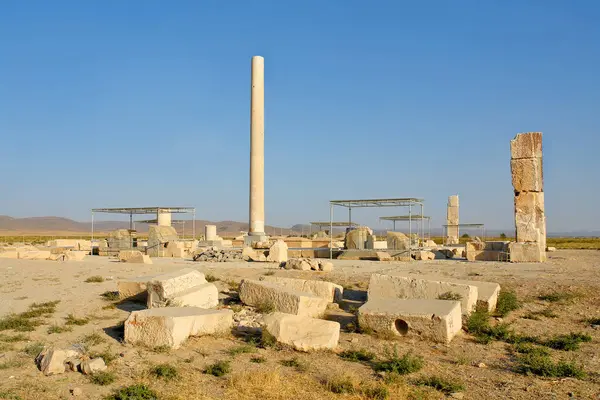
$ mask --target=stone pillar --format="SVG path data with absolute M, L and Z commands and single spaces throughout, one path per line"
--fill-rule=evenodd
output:
M 211 240 L 217 240 L 217 229 L 216 225 L 205 225 L 204 229 L 205 231 L 205 239 L 206 241 Z
M 511 142 L 511 164 L 512 184 L 514 189 L 515 231 L 516 242 L 510 243 L 509 248 L 511 262 L 544 262 L 546 258 L 546 222 L 544 206 L 542 151 L 542 132 L 532 132 L 518 134 Z
M 157 212 L 157 224 L 160 226 L 171 226 L 171 213 L 159 209 Z
M 453 195 L 448 197 L 447 210 L 447 229 L 446 244 L 459 244 L 459 195 Z
M 250 185 L 249 208 L 249 231 L 246 243 L 250 244 L 254 242 L 262 241 L 266 240 L 265 232 L 264 197 L 264 58 L 260 56 L 253 56 L 251 66 L 251 115 L 250 128 L 251 132 L 250 147 Z

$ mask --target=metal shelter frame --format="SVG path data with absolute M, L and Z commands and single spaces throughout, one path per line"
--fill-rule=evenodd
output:
M 130 217 L 130 230 L 133 230 L 133 215 L 148 214 L 158 214 L 159 211 L 178 214 L 188 213 L 192 213 L 193 239 L 195 239 L 195 221 L 196 209 L 193 207 L 136 207 L 132 208 L 96 208 L 91 210 L 92 218 L 92 225 L 91 240 L 94 241 L 94 217 L 95 213 L 124 214 L 128 214 Z
M 413 206 L 420 206 L 421 211 L 421 215 L 424 215 L 424 199 L 414 198 L 387 198 L 383 199 L 370 199 L 348 200 L 330 200 L 330 259 L 333 259 L 333 227 L 334 207 L 336 206 L 348 208 L 348 220 L 350 225 L 352 222 L 352 208 L 404 207 L 408 207 L 409 211 L 409 237 L 412 236 L 412 226 L 410 218 Z M 412 247 L 409 240 L 409 255 Z
M 184 240 L 185 238 L 185 224 L 190 222 L 191 221 L 192 221 L 195 226 L 195 221 L 191 220 L 187 219 L 179 219 L 177 220 L 171 220 L 171 225 L 175 224 L 182 225 L 182 235 Z M 151 219 L 147 220 L 137 220 L 133 221 L 134 225 L 133 225 L 135 228 L 135 224 L 138 223 L 153 224 L 157 224 L 159 220 L 155 219 Z M 193 225 L 193 229 L 193 230 L 195 234 L 195 230 Z
M 393 221 L 393 230 L 396 231 L 396 221 L 409 221 L 410 224 L 414 220 L 420 220 L 422 225 L 423 238 L 425 237 L 424 230 L 424 221 L 426 220 L 428 224 L 428 234 L 427 238 L 430 239 L 431 237 L 431 217 L 422 215 L 404 215 L 400 216 L 391 216 L 379 217 L 380 221 Z
M 359 224 L 348 221 L 346 222 L 342 221 L 334 222 L 322 221 L 320 222 L 310 222 L 311 228 L 311 234 L 312 232 L 312 226 L 318 226 L 320 231 L 323 226 L 326 226 L 331 228 L 336 227 L 347 227 L 358 226 Z
M 442 225 L 443 229 L 443 241 L 446 246 L 448 226 L 449 227 L 468 228 L 481 228 L 481 240 L 485 242 L 485 225 L 482 223 L 461 223 L 457 224 L 446 224 Z

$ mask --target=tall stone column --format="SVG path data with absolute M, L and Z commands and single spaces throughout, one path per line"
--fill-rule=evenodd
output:
M 160 209 L 157 212 L 157 224 L 160 226 L 171 226 L 172 219 L 171 217 L 171 213 Z
M 542 145 L 542 133 L 538 132 L 519 133 L 511 142 L 511 170 L 514 193 L 515 226 L 516 242 L 510 243 L 509 248 L 511 262 L 542 262 L 546 260 L 546 225 L 543 184 Z
M 247 242 L 249 244 L 266 239 L 265 234 L 264 193 L 264 58 L 260 56 L 253 56 L 251 64 L 251 86 L 250 157 L 250 184 L 249 207 L 249 230 Z
M 453 195 L 448 197 L 447 210 L 447 231 L 446 244 L 459 244 L 459 195 Z

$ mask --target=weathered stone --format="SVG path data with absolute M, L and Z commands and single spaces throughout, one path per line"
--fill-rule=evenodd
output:
M 18 252 L 15 250 L 7 250 L 0 252 L 0 258 L 4 258 L 17 259 L 18 257 Z
M 446 230 L 446 244 L 459 244 L 458 236 L 459 237 L 459 195 L 453 195 L 448 197 L 447 209 Z
M 279 342 L 291 346 L 297 350 L 307 352 L 313 350 L 335 349 L 338 345 L 340 329 L 340 324 L 336 322 L 283 313 L 279 312 L 268 315 L 264 318 L 265 326 L 264 331 L 273 337 Z
M 546 254 L 540 243 L 532 242 L 526 243 L 522 243 L 513 242 L 509 244 L 510 262 L 546 262 Z
M 147 254 L 154 257 L 164 257 L 166 254 L 166 247 L 169 242 L 178 240 L 177 232 L 175 228 L 170 226 L 149 225 L 148 241 L 148 245 Z
M 333 267 L 333 263 L 328 261 L 324 261 L 320 260 L 319 263 L 319 270 L 323 272 L 329 272 L 333 271 L 334 265 Z
M 449 343 L 461 329 L 461 307 L 458 301 L 423 299 L 382 299 L 370 300 L 358 309 L 358 323 L 362 330 L 369 330 L 381 334 L 398 336 L 417 337 L 443 343 Z
M 531 132 L 529 133 L 520 133 L 510 142 L 511 154 L 511 159 L 536 158 L 542 158 L 542 132 Z
M 556 247 L 547 247 L 546 250 L 548 252 L 555 252 L 557 250 Z
M 152 264 L 150 257 L 141 253 L 140 251 L 136 250 L 120 250 L 118 257 L 121 262 L 135 263 Z
M 280 263 L 288 261 L 288 246 L 283 240 L 279 239 L 271 246 L 269 250 L 269 254 L 266 261 Z
M 469 261 L 507 261 L 508 257 L 507 252 L 503 251 L 489 250 L 470 250 L 472 251 L 467 250 L 465 253 L 466 259 Z
M 164 305 L 175 295 L 197 286 L 207 283 L 203 273 L 189 268 L 181 270 L 151 277 L 147 284 L 148 296 L 148 308 L 151 308 Z
M 545 228 L 544 205 L 544 192 L 522 192 L 514 197 L 515 212 L 516 238 L 516 242 L 542 242 L 542 235 L 545 242 Z
M 125 322 L 125 342 L 155 348 L 153 347 L 167 346 L 176 350 L 190 336 L 197 336 L 222 333 L 226 332 L 231 328 L 233 321 L 233 310 L 208 310 L 195 307 L 166 307 L 132 312 Z
M 319 269 L 319 261 L 313 258 L 306 258 L 305 261 L 310 265 L 310 269 L 314 271 L 318 271 Z
M 98 372 L 102 372 L 107 370 L 107 366 L 102 358 L 93 358 L 95 359 L 86 360 L 81 363 L 81 370 L 84 375 L 91 375 Z
M 543 177 L 542 158 L 526 158 L 524 159 L 515 159 L 511 160 L 512 183 L 515 191 L 520 192 L 526 191 L 539 192 L 543 191 Z
M 388 231 L 387 234 L 387 250 L 408 250 L 410 246 L 410 240 L 407 236 L 400 232 L 396 232 Z
M 435 259 L 435 255 L 434 253 L 429 251 L 425 251 L 421 250 L 422 251 L 418 251 L 414 252 L 414 256 L 415 260 L 433 260 Z
M 66 372 L 67 367 L 66 363 L 69 358 L 74 357 L 79 357 L 82 355 L 79 351 L 72 349 L 67 349 L 67 350 L 55 348 L 51 348 L 43 350 L 36 358 L 36 363 L 43 374 L 47 376 L 50 375 L 60 374 Z
M 430 239 L 429 239 L 424 242 L 424 246 L 430 248 L 434 249 L 438 247 L 437 243 L 434 241 Z
M 244 259 L 248 261 L 259 262 L 265 262 L 267 261 L 267 257 L 265 255 L 263 250 L 259 249 L 254 249 L 249 246 L 247 246 L 243 248 L 242 255 Z
M 168 298 L 165 305 L 166 306 L 188 307 L 189 306 L 203 308 L 212 308 L 218 306 L 218 289 L 213 283 L 206 283 L 201 285 L 193 287 L 177 293 Z M 153 307 L 159 306 L 156 302 L 153 305 Z
M 308 259 L 298 258 L 292 258 L 287 261 L 285 265 L 285 269 L 291 269 L 308 271 L 311 270 L 311 264 L 306 260 Z
M 388 275 L 372 274 L 369 285 L 368 294 L 368 300 L 383 299 L 391 299 L 395 298 L 404 299 L 436 299 L 449 293 L 455 294 L 461 297 L 462 313 L 468 314 L 475 309 L 478 296 L 478 290 L 476 286 L 455 283 L 437 280 L 429 280 L 403 276 L 392 276 Z
M 66 256 L 69 261 L 82 261 L 89 253 L 89 251 L 88 251 L 71 250 L 66 253 Z
M 301 292 L 310 293 L 314 295 L 325 299 L 330 302 L 337 302 L 343 300 L 343 287 L 331 282 L 312 280 L 299 279 L 269 276 L 262 277 L 262 281 L 275 284 L 297 292 Z
M 382 252 L 380 251 L 375 253 L 378 261 L 391 261 L 392 259 L 391 255 L 387 252 Z
M 372 231 L 367 227 L 358 227 L 351 230 L 346 234 L 345 241 L 345 247 L 350 250 L 353 249 L 369 249 L 367 242 L 372 243 Z
M 119 293 L 119 299 L 133 298 L 141 300 L 146 301 L 147 297 L 147 283 L 153 279 L 156 275 L 146 276 L 139 277 L 123 280 L 117 281 L 117 289 Z
M 273 307 L 277 311 L 297 315 L 313 317 L 319 317 L 323 315 L 328 303 L 328 300 L 306 292 L 301 292 L 288 289 L 273 283 L 251 280 L 243 280 L 239 292 L 240 300 L 245 304 L 255 306 L 262 306 L 267 304 Z

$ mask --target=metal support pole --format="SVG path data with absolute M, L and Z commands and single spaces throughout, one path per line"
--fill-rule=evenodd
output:
M 409 261 L 413 260 L 412 259 L 412 205 L 409 204 Z
M 193 209 L 193 217 L 192 221 L 193 219 L 192 232 L 193 240 L 195 240 L 195 209 Z
M 351 210 L 351 207 L 348 207 L 349 215 L 349 224 L 351 227 L 352 223 Z
M 333 219 L 333 204 L 330 203 L 330 233 L 329 231 L 330 239 L 330 259 L 332 259 L 333 249 L 332 243 L 333 243 Z
M 395 233 L 396 229 L 396 221 L 394 218 L 393 223 L 393 230 Z
M 424 230 L 424 206 L 422 202 L 421 205 L 421 225 L 420 223 L 421 231 L 421 239 L 423 243 L 425 241 Z
M 94 213 L 92 210 L 92 216 L 91 233 L 91 241 L 92 253 L 91 253 L 93 256 L 93 250 L 94 232 Z

